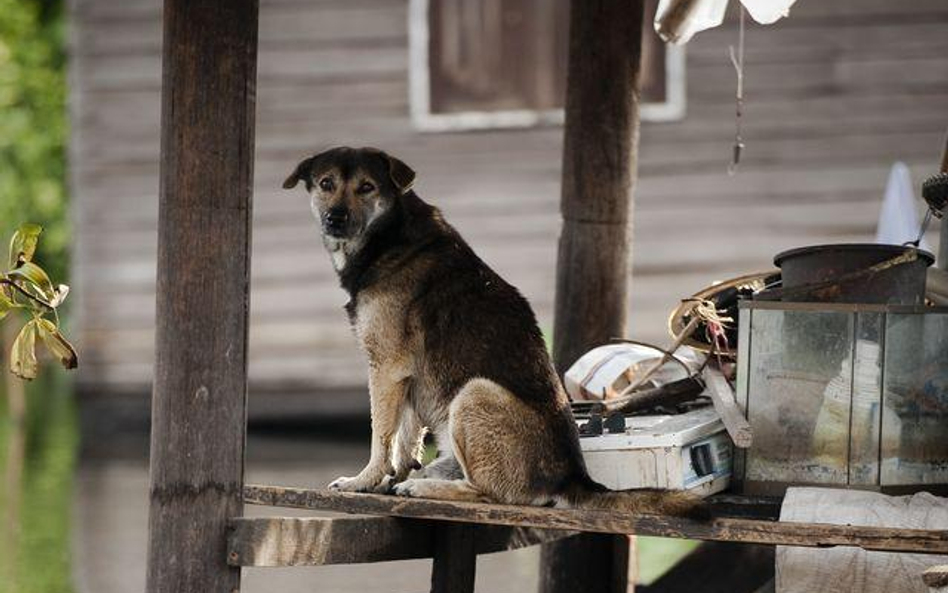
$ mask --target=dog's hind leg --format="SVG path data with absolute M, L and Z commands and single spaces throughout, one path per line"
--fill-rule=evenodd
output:
M 486 379 L 475 379 L 468 382 L 453 399 L 450 409 L 448 426 L 444 437 L 463 473 L 463 480 L 426 479 L 410 479 L 395 487 L 395 493 L 400 495 L 461 501 L 491 501 L 518 504 L 531 504 L 536 498 L 530 489 L 530 474 L 533 462 L 530 447 L 534 442 L 542 446 L 542 438 L 529 434 L 529 427 L 543 424 L 533 420 L 531 411 L 500 385 Z
M 394 489 L 395 494 L 402 496 L 464 502 L 488 502 L 488 498 L 482 495 L 465 479 L 453 480 L 426 478 L 412 478 L 398 484 Z
M 466 480 L 481 494 L 493 501 L 509 504 L 545 505 L 555 501 L 555 487 L 567 474 L 568 464 L 557 441 L 559 428 L 551 419 L 556 420 L 558 414 L 552 406 L 544 411 L 526 404 L 504 387 L 493 381 L 482 378 L 475 378 L 467 382 L 451 403 L 449 422 L 455 453 L 463 469 Z

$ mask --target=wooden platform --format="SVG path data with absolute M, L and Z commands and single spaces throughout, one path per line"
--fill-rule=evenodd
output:
M 499 531 L 497 527 L 478 532 L 475 548 L 478 553 L 510 549 L 577 532 L 628 534 L 754 544 L 814 547 L 853 546 L 875 551 L 948 554 L 948 531 L 778 522 L 779 501 L 773 499 L 720 495 L 708 498 L 709 519 L 697 519 L 656 515 L 632 515 L 619 512 L 454 502 L 257 485 L 249 485 L 244 488 L 244 502 L 250 504 L 416 519 L 421 521 L 403 521 L 373 518 L 350 519 L 246 518 L 235 520 L 229 546 L 229 562 L 242 566 L 280 566 L 382 561 L 431 556 L 431 539 L 444 522 L 510 527 L 520 531 Z

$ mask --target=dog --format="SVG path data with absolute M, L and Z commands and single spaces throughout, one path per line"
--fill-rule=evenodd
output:
M 341 285 L 351 298 L 345 307 L 355 334 L 368 359 L 372 433 L 370 460 L 356 476 L 336 478 L 328 487 L 338 491 L 388 493 L 420 498 L 686 514 L 694 509 L 698 499 L 690 495 L 650 490 L 614 493 L 592 479 L 587 472 L 567 396 L 549 356 L 532 308 L 523 296 L 482 261 L 435 207 L 425 202 L 412 189 L 416 173 L 402 161 L 377 149 L 338 147 L 302 160 L 282 184 L 288 190 L 303 182 Z M 436 459 L 422 468 L 424 435 L 430 430 L 440 451 Z

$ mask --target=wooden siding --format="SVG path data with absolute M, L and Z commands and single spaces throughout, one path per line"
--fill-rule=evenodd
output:
M 698 35 L 687 49 L 688 110 L 683 122 L 643 125 L 634 222 L 634 264 L 631 334 L 638 339 L 666 343 L 665 319 L 678 300 L 717 279 L 768 268 L 773 254 L 785 248 L 811 243 L 871 240 L 889 165 L 899 158 L 910 165 L 917 182 L 935 170 L 948 114 L 948 4 L 941 0 L 833 0 L 801 0 L 787 20 L 769 28 L 748 24 L 746 59 L 745 155 L 738 175 L 726 175 L 733 134 L 734 72 L 727 58 L 727 46 L 737 41 L 735 23 Z M 419 135 L 408 118 L 407 3 L 402 0 L 263 0 L 261 6 L 250 360 L 251 389 L 300 393 L 364 385 L 364 367 L 341 309 L 344 302 L 302 192 L 281 191 L 279 183 L 302 155 L 335 144 L 375 145 L 393 152 L 417 168 L 419 194 L 440 206 L 481 255 L 530 298 L 544 328 L 552 327 L 562 129 Z M 87 393 L 147 393 L 152 375 L 158 174 L 161 17 L 159 0 L 71 0 L 71 177 L 75 238 L 74 260 L 75 336 L 82 357 L 79 385 Z

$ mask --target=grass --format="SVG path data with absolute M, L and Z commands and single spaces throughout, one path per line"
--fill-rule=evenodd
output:
M 639 536 L 637 540 L 638 562 L 638 584 L 650 584 L 661 576 L 698 545 L 698 541 L 643 536 Z
M 43 376 L 27 386 L 26 401 L 26 417 L 23 426 L 25 445 L 21 472 L 11 493 L 9 483 L 11 464 L 10 454 L 16 428 L 10 416 L 7 396 L 0 397 L 0 475 L 4 476 L 3 490 L 0 494 L 0 516 L 5 523 L 13 516 L 18 526 L 12 530 L 5 524 L 0 538 L 0 593 L 72 593 L 70 554 L 70 508 L 78 439 L 77 419 L 74 400 L 63 373 L 56 370 Z

